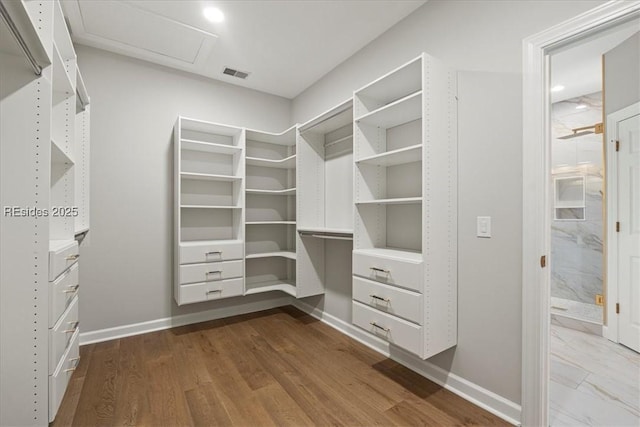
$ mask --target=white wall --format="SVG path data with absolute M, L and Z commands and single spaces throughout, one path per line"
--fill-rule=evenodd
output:
M 640 74 L 640 33 L 636 33 L 616 47 L 604 55 L 605 70 L 604 71 L 605 114 L 610 114 L 635 103 L 640 100 L 640 79 L 637 78 Z
M 178 115 L 272 131 L 280 131 L 288 127 L 290 118 L 290 100 L 192 75 L 87 47 L 77 46 L 78 62 L 91 98 L 91 230 L 81 249 L 80 275 L 81 291 L 80 315 L 83 332 L 160 319 L 181 314 L 243 304 L 280 296 L 271 294 L 177 307 L 172 296 L 173 243 L 172 194 L 172 130 Z
M 522 39 L 603 3 L 598 1 L 444 1 L 432 0 L 350 58 L 293 100 L 292 120 L 303 122 L 350 96 L 354 90 L 425 51 L 461 71 L 459 81 L 459 332 L 459 346 L 428 360 L 439 366 L 516 403 L 520 403 L 521 371 L 521 255 L 522 103 L 521 89 Z M 343 272 L 340 283 L 332 283 L 330 288 L 342 291 L 306 301 L 347 322 L 351 321 L 350 305 L 342 299 L 350 297 L 348 272 Z M 481 215 L 493 216 L 493 238 L 489 240 L 475 238 L 475 218 Z

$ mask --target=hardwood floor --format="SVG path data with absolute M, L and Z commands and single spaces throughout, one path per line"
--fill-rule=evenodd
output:
M 294 308 L 286 307 L 256 313 L 192 325 L 81 347 L 81 362 L 72 379 L 53 426 L 145 425 L 150 426 L 211 426 L 215 425 L 260 426 L 348 425 L 352 426 L 431 425 L 509 425 L 504 421 Z

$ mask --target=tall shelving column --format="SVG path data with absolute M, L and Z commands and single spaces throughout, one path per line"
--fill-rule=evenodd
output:
M 423 54 L 354 93 L 354 197 L 355 201 L 353 271 L 353 323 L 389 342 L 423 358 L 428 358 L 456 344 L 457 316 L 457 234 L 457 192 L 456 77 L 454 72 L 433 57 Z
M 324 293 L 327 279 L 329 275 L 325 262 L 325 254 L 328 240 L 351 240 L 353 233 L 353 195 L 352 191 L 353 135 L 353 102 L 350 98 L 298 127 L 298 164 L 297 179 L 299 192 L 297 200 L 298 223 L 297 228 L 297 275 L 299 282 L 296 296 L 303 297 Z M 351 250 L 351 246 L 342 246 L 346 257 Z M 330 249 L 338 249 L 334 245 Z
M 296 128 L 293 127 L 279 134 L 247 129 L 246 166 L 246 192 L 247 196 L 246 215 L 246 245 L 245 257 L 246 279 L 246 295 L 277 290 L 296 296 L 297 292 L 296 273 L 296 166 L 297 162 L 296 143 Z
M 74 234 L 77 236 L 85 234 L 89 231 L 90 225 L 90 117 L 90 98 L 81 75 L 80 71 L 76 66 L 76 105 L 75 128 L 75 199 L 78 211 L 74 224 Z
M 207 301 L 242 295 L 244 291 L 244 267 L 243 263 L 244 247 L 244 157 L 245 133 L 243 129 L 183 117 L 179 117 L 174 130 L 174 187 L 175 209 L 174 215 L 175 249 L 175 264 L 174 297 L 178 305 Z

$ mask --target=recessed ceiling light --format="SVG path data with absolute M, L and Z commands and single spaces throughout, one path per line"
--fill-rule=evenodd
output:
M 580 104 L 576 106 L 576 109 L 580 110 L 588 108 L 586 107 L 588 106 L 584 104 Z
M 210 21 L 215 23 L 219 23 L 224 21 L 224 16 L 223 12 L 219 9 L 214 7 L 208 7 L 204 8 L 203 13 L 206 19 Z
M 562 85 L 555 85 L 549 90 L 552 92 L 559 92 L 565 89 L 566 88 Z

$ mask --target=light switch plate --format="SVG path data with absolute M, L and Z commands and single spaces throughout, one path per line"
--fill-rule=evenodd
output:
M 477 216 L 477 237 L 486 238 L 491 238 L 491 216 Z

